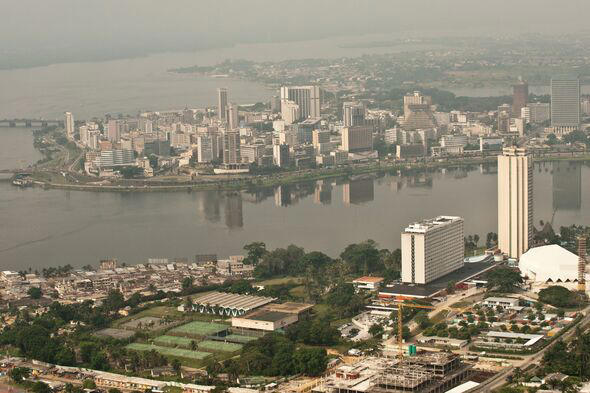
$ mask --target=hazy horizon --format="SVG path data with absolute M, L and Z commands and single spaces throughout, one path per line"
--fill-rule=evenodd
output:
M 414 3 L 379 0 L 361 4 L 351 0 L 332 0 L 295 2 L 283 0 L 256 0 L 248 2 L 237 2 L 228 0 L 204 1 L 177 0 L 171 4 L 152 0 L 107 0 L 96 2 L 85 0 L 56 0 L 49 2 L 0 0 L 3 15 L 7 16 L 0 25 L 0 68 L 14 68 L 67 62 L 100 60 L 140 56 L 154 53 L 186 51 L 239 44 L 306 40 L 346 35 L 361 35 L 378 33 L 395 34 L 401 37 L 422 36 L 507 36 L 523 34 L 557 34 L 587 31 L 585 16 L 590 10 L 590 2 L 576 0 L 560 3 L 548 0 L 526 0 L 515 2 L 500 0 L 485 3 L 462 0 Z

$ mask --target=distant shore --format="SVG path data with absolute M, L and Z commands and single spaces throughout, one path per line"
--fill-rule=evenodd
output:
M 336 168 L 310 170 L 306 171 L 288 172 L 273 175 L 251 176 L 234 179 L 195 183 L 197 182 L 176 183 L 168 185 L 143 185 L 139 182 L 135 185 L 103 185 L 54 183 L 36 180 L 34 185 L 48 189 L 59 189 L 94 192 L 181 192 L 217 190 L 222 191 L 233 191 L 248 190 L 278 186 L 303 182 L 359 175 L 366 175 L 383 172 L 389 172 L 404 170 L 424 170 L 441 168 L 462 167 L 476 165 L 496 163 L 496 156 L 489 156 L 485 157 L 469 158 L 431 162 L 397 162 L 373 163 L 366 165 L 347 166 Z M 547 155 L 533 158 L 535 162 L 572 161 L 590 161 L 590 153 L 571 155 Z

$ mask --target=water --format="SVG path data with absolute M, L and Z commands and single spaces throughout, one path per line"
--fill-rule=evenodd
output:
M 387 248 L 399 247 L 400 231 L 412 221 L 441 214 L 464 216 L 466 235 L 478 233 L 483 240 L 489 231 L 496 231 L 497 179 L 494 166 L 459 170 L 399 175 L 389 175 L 306 183 L 263 190 L 256 194 L 215 192 L 169 193 L 99 193 L 17 188 L 0 181 L 0 266 L 7 269 L 37 268 L 68 263 L 77 266 L 88 264 L 96 265 L 101 258 L 114 257 L 128 263 L 144 262 L 150 257 L 191 257 L 197 254 L 216 253 L 221 257 L 241 253 L 244 244 L 254 241 L 265 241 L 269 247 L 285 246 L 291 243 L 337 256 L 346 245 L 370 238 Z M 590 166 L 565 163 L 542 163 L 535 166 L 534 192 L 535 224 L 540 220 L 553 222 L 554 226 L 577 224 L 590 225 L 590 183 L 581 180 L 590 178 Z
M 0 130 L 0 170 L 23 168 L 37 161 L 43 157 L 40 152 L 33 147 L 33 132 L 31 129 L 19 128 L 8 128 L 2 127 Z
M 228 87 L 230 91 L 229 100 L 244 104 L 268 100 L 279 91 L 272 91 L 260 84 L 247 81 L 218 78 L 211 78 L 206 76 L 169 73 L 167 69 L 196 65 L 212 65 L 228 59 L 244 59 L 256 61 L 274 61 L 301 58 L 330 58 L 378 53 L 388 53 L 430 48 L 432 45 L 408 44 L 377 48 L 345 48 L 341 45 L 360 41 L 369 42 L 382 36 L 363 36 L 359 37 L 339 37 L 321 40 L 270 44 L 252 44 L 187 53 L 167 53 L 138 58 L 98 62 L 58 64 L 26 69 L 0 70 L 0 118 L 31 118 L 62 119 L 64 111 L 71 111 L 77 119 L 86 119 L 103 116 L 107 113 L 119 113 L 134 114 L 142 110 L 164 110 L 201 107 L 215 104 L 217 87 Z

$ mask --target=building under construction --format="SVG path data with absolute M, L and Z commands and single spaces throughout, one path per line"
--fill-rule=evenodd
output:
M 472 367 L 461 362 L 459 356 L 451 353 L 429 353 L 406 357 L 403 361 L 399 359 L 370 357 L 365 358 L 354 364 L 341 366 L 332 374 L 327 377 L 312 391 L 326 393 L 394 393 L 398 392 L 427 393 L 442 393 L 460 384 L 468 377 Z

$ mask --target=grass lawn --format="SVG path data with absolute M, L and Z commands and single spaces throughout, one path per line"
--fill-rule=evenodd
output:
M 271 285 L 280 285 L 284 284 L 293 283 L 299 284 L 303 282 L 303 277 L 297 276 L 286 276 L 288 277 L 277 278 L 265 280 L 258 282 L 253 283 L 256 285 L 270 286 Z
M 115 327 L 119 326 L 132 320 L 138 319 L 144 317 L 152 317 L 161 318 L 165 316 L 169 316 L 174 319 L 178 319 L 184 316 L 185 314 L 177 310 L 176 308 L 167 306 L 155 306 L 142 311 L 136 314 L 130 315 L 119 319 L 114 322 L 113 325 Z
M 165 356 L 169 356 L 175 358 L 182 358 L 192 360 L 202 360 L 210 356 L 210 353 L 206 352 L 193 351 L 189 350 L 175 348 L 163 347 L 159 346 L 140 343 L 133 343 L 126 346 L 126 348 L 131 350 L 138 351 L 147 351 L 154 350 L 159 353 Z
M 198 349 L 211 351 L 218 352 L 235 352 L 241 350 L 242 346 L 243 345 L 232 343 L 218 341 L 206 340 L 198 343 Z
M 467 301 L 459 301 L 455 303 L 454 303 L 448 307 L 456 309 L 461 309 L 469 306 L 474 304 L 473 302 Z
M 306 291 L 305 286 L 301 285 L 293 288 L 289 291 L 290 295 L 300 300 L 304 300 L 305 299 Z

